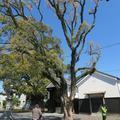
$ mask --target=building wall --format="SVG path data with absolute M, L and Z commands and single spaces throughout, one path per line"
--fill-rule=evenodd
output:
M 22 94 L 21 93 L 20 99 L 19 97 L 20 103 L 19 108 L 23 108 L 25 106 L 26 102 L 26 95 Z
M 90 93 L 94 93 L 105 92 L 105 98 L 113 98 L 120 97 L 120 93 L 117 80 L 111 77 L 107 77 L 103 75 L 98 74 L 94 74 L 90 76 L 88 76 L 80 82 L 78 83 L 77 88 L 75 99 L 76 98 L 82 99 L 87 98 L 87 95 L 85 94 Z M 120 84 L 119 85 L 120 87 Z
M 26 95 L 22 94 L 19 99 L 20 101 L 20 105 L 17 107 L 15 107 L 20 109 L 23 108 L 26 103 Z M 0 108 L 2 111 L 3 107 L 3 101 L 6 101 L 6 97 L 8 96 L 1 94 L 0 95 Z
M 89 99 L 85 98 L 87 99 L 74 99 L 73 104 L 74 102 L 74 111 L 76 114 L 83 113 L 90 113 L 90 109 L 89 105 L 90 107 Z
M 75 113 L 83 113 L 81 112 L 86 113 L 90 113 L 90 103 L 88 98 L 84 98 L 86 99 L 75 99 L 74 102 L 74 109 Z M 120 113 L 120 98 L 106 98 L 105 100 L 106 108 L 107 106 L 108 113 Z M 95 112 L 101 111 L 100 110 L 102 103 L 102 99 L 100 98 L 92 98 L 91 101 L 92 106 L 92 110 L 93 114 Z
M 3 101 L 6 100 L 6 96 L 1 94 L 0 97 L 0 109 L 3 109 Z
M 57 110 L 55 109 L 61 107 L 61 102 L 60 95 L 59 91 L 56 90 L 56 88 L 51 88 L 53 89 L 48 89 L 49 93 L 49 98 L 46 103 L 46 107 L 47 107 L 49 112 L 54 112 Z
M 120 98 L 106 98 L 105 101 L 107 108 L 109 113 L 120 113 Z
M 118 84 L 118 89 L 120 95 L 120 80 L 116 83 Z
M 76 94 L 75 98 L 73 102 L 74 102 L 74 111 L 77 113 L 84 112 L 86 113 L 90 113 L 90 100 L 87 95 L 89 93 L 105 93 L 104 98 L 105 98 L 105 102 L 107 106 L 109 114 L 110 113 L 120 113 L 120 80 L 119 80 L 115 77 L 109 76 L 111 75 L 106 75 L 99 73 L 95 73 L 87 76 L 79 82 L 78 83 L 76 87 Z M 101 97 L 101 94 L 92 94 L 95 96 L 92 96 L 91 100 L 92 108 L 92 112 L 98 112 L 100 109 L 101 105 L 103 105 L 103 94 Z M 68 87 L 68 95 L 70 90 L 69 87 L 68 85 Z M 51 100 L 51 95 L 50 98 Z

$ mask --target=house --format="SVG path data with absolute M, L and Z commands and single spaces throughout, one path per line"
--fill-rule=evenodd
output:
M 22 94 L 21 94 L 19 98 L 20 103 L 18 107 L 18 108 L 22 109 L 25 105 L 26 103 L 26 95 Z
M 14 106 L 14 109 L 23 109 L 26 104 L 26 95 L 22 94 L 19 96 L 15 94 L 13 95 L 17 97 L 19 101 L 19 105 L 18 106 Z
M 95 71 L 92 75 L 88 75 L 83 78 L 79 80 L 78 81 L 76 85 L 76 93 L 74 101 L 73 100 L 74 106 L 74 111 L 77 113 L 83 112 L 90 113 L 98 112 L 100 109 L 101 105 L 105 104 L 107 106 L 108 112 L 116 113 L 120 113 L 120 78 L 98 71 Z M 53 98 L 55 98 L 59 99 L 59 103 L 60 103 L 60 98 L 56 92 L 55 87 L 54 87 L 51 82 L 47 87 L 47 89 L 49 93 L 49 101 L 55 102 L 53 106 L 57 107 L 56 106 L 56 105 L 60 107 L 60 104 L 58 105 L 56 100 Z M 57 94 L 57 97 L 54 96 Z M 68 93 L 69 95 L 69 91 L 68 89 Z M 55 112 L 55 107 L 54 110 Z
M 0 95 L 0 110 L 3 110 L 4 108 L 6 106 L 7 107 L 9 106 L 5 105 L 4 107 L 4 104 L 6 104 L 6 103 L 7 96 L 5 92 L 1 92 Z M 18 98 L 20 102 L 20 104 L 16 107 L 14 108 L 21 109 L 25 106 L 26 102 L 26 95 L 22 94 L 21 94 L 19 98 L 18 96 Z M 16 96 L 15 93 L 14 95 Z M 4 103 L 4 102 L 5 102 L 5 103 Z
M 4 104 L 3 106 L 5 99 L 6 101 L 6 97 L 7 97 L 5 93 L 0 93 L 0 109 L 1 111 L 4 107 Z

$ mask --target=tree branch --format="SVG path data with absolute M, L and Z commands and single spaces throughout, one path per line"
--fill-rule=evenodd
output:
M 83 41 L 83 43 L 80 50 L 79 51 L 77 55 L 76 63 L 78 61 L 79 61 L 80 54 L 81 54 L 85 44 L 85 41 L 86 37 L 94 27 L 95 26 L 96 16 L 98 5 L 97 3 L 95 7 L 94 6 L 94 10 L 91 14 L 93 15 L 93 20 L 92 24 L 87 31 L 88 32 L 83 32 L 80 36 L 80 40 L 79 38 L 78 43 L 75 48 L 77 49 L 80 45 L 81 41 Z M 81 24 L 76 35 L 75 39 L 78 39 L 78 37 L 81 31 L 82 24 Z
M 81 10 L 80 15 L 81 19 L 81 23 L 83 23 L 84 19 L 84 11 L 86 0 L 83 0 L 83 4 L 80 0 Z
M 97 70 L 93 67 L 93 68 L 87 70 L 79 76 L 77 77 L 76 81 L 77 81 L 86 76 L 89 74 L 91 75 L 92 74 Z
M 69 47 L 69 48 L 73 49 L 73 46 L 72 45 L 68 34 L 67 27 L 65 22 L 64 15 L 66 11 L 66 3 L 64 3 L 64 11 L 63 9 L 64 12 L 63 13 L 60 11 L 59 4 L 58 4 L 53 0 L 54 1 L 48 0 L 50 4 L 55 10 L 57 16 L 61 23 L 63 32 L 65 36 L 67 43 Z
M 89 70 L 91 68 L 89 67 L 80 67 L 82 68 L 77 68 L 76 73 L 84 70 Z
M 76 22 L 75 23 L 76 15 L 76 8 L 74 6 L 74 14 L 73 19 L 71 23 L 71 36 L 75 35 L 74 34 L 74 29 L 76 28 L 74 28 L 76 25 L 75 26 Z
M 39 13 L 40 17 L 40 18 L 41 23 L 43 19 L 43 15 L 40 9 L 41 5 L 41 0 L 38 0 L 38 6 L 33 0 L 32 2 L 36 7 Z

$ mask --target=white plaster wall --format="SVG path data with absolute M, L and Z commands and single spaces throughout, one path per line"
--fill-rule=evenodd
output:
M 118 82 L 118 86 L 119 94 L 120 96 L 120 79 Z
M 7 99 L 5 98 L 8 97 L 4 95 L 0 95 L 0 109 L 3 109 L 3 101 Z
M 22 94 L 21 93 L 20 99 L 19 97 L 20 103 L 19 108 L 23 108 L 26 103 L 26 95 Z
M 118 97 L 120 97 L 120 93 L 118 87 L 117 80 L 111 77 L 107 77 L 103 75 L 98 74 L 94 74 L 91 76 L 86 77 L 86 78 L 82 81 L 78 84 L 78 88 L 75 98 L 79 98 L 82 99 L 88 96 L 84 95 L 87 93 L 101 92 L 105 92 L 105 98 Z M 120 88 L 120 83 L 119 86 Z

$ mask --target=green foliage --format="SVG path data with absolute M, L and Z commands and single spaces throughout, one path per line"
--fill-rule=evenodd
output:
M 14 96 L 12 98 L 12 105 L 15 106 L 19 106 L 20 102 L 18 97 Z
M 8 54 L 7 55 L 5 51 L 1 56 L 0 63 L 0 78 L 5 79 L 4 86 L 5 89 L 9 87 L 11 83 L 12 84 L 14 85 L 14 89 L 16 89 L 18 93 L 23 93 L 29 95 L 34 94 L 47 94 L 46 89 L 46 84 L 47 86 L 49 80 L 48 79 L 42 72 L 46 72 L 46 68 L 53 68 L 57 70 L 58 68 L 55 68 L 55 65 L 59 66 L 59 70 L 64 68 L 62 61 L 59 57 L 59 55 L 63 53 L 62 52 L 59 46 L 60 42 L 58 39 L 52 37 L 51 34 L 51 29 L 47 26 L 40 22 L 35 21 L 31 19 L 26 20 L 22 19 L 18 19 L 18 23 L 20 27 L 20 28 L 15 29 L 13 25 L 9 24 L 8 22 L 4 24 L 1 31 L 1 36 L 7 32 L 11 33 L 10 36 L 9 43 L 10 41 L 9 50 L 10 50 Z M 40 50 L 40 47 L 44 47 L 45 57 L 43 54 Z M 47 61 L 48 65 L 44 64 L 44 61 Z M 27 75 L 29 79 L 23 77 Z M 4 48 L 6 51 L 6 46 Z

